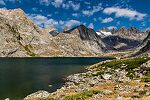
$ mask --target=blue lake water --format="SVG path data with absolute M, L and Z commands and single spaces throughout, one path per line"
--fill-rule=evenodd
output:
M 45 90 L 49 92 L 51 92 L 55 91 L 63 85 L 65 81 L 64 78 L 68 75 L 86 71 L 85 70 L 85 67 L 96 63 L 101 61 L 108 60 L 108 58 L 85 58 L 79 57 L 75 58 L 71 57 L 59 57 L 55 58 L 0 58 L 0 100 L 4 100 L 6 98 L 10 98 L 10 100 L 20 100 L 26 96 L 30 94 L 39 90 Z M 52 85 L 52 87 L 49 87 L 49 85 Z

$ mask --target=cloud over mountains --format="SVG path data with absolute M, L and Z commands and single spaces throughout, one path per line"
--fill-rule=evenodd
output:
M 34 20 L 40 27 L 44 27 L 53 26 L 57 28 L 61 28 L 63 26 L 62 25 L 70 27 L 72 27 L 79 24 L 83 24 L 87 26 L 89 26 L 97 30 L 100 28 L 113 26 L 118 27 L 124 26 L 128 27 L 133 26 L 144 29 L 149 28 L 150 24 L 147 24 L 148 21 L 149 23 L 150 17 L 150 11 L 145 9 L 149 7 L 149 5 L 150 1 L 138 1 L 138 2 L 134 0 L 91 0 L 63 0 L 0 0 L 0 8 L 7 9 L 20 8 L 24 10 L 32 20 Z M 126 22 L 130 21 L 130 23 Z M 143 23 L 147 23 L 146 24 L 143 24 Z

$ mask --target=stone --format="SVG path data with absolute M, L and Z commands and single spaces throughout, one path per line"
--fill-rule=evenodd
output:
M 145 83 L 144 87 L 145 86 L 146 87 L 150 87 L 150 83 Z
M 103 74 L 102 77 L 103 79 L 108 80 L 110 79 L 112 75 L 108 74 Z
M 104 90 L 103 93 L 105 94 L 109 94 L 113 92 L 114 91 L 108 90 Z
M 123 100 L 121 96 L 119 95 L 117 95 L 116 100 Z
M 92 96 L 92 100 L 94 99 L 98 100 L 96 99 L 102 100 L 99 98 L 103 97 L 103 94 L 102 93 L 98 93 L 98 94 Z
M 46 99 L 49 95 L 50 94 L 46 91 L 41 90 L 36 92 L 32 94 L 31 94 L 24 98 L 24 100 L 33 99 Z

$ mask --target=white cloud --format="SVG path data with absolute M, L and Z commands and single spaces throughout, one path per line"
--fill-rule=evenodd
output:
M 32 19 L 38 26 L 42 27 L 55 26 L 59 25 L 58 24 L 58 22 L 52 19 L 48 19 L 48 18 L 42 15 L 38 14 L 27 14 L 31 20 Z
M 79 10 L 80 8 L 80 3 L 76 3 L 72 1 L 67 1 L 65 4 L 65 0 L 39 0 L 39 3 L 42 5 L 49 6 L 50 4 L 57 8 L 63 7 L 61 8 L 67 9 L 72 8 L 74 10 Z
M 62 7 L 66 9 L 72 8 L 74 10 L 79 10 L 80 8 L 80 3 L 76 4 L 72 1 L 68 1 L 67 3 L 63 3 Z
M 69 27 L 70 28 L 81 24 L 79 21 L 75 20 L 70 20 L 65 22 L 65 26 Z
M 93 9 L 89 10 L 82 10 L 82 12 L 85 16 L 89 16 L 88 17 L 93 15 L 94 13 L 98 12 L 103 9 L 102 6 L 101 2 L 100 4 L 99 2 L 98 6 L 93 6 Z
M 56 8 L 59 7 L 60 7 L 63 2 L 63 0 L 55 0 L 52 2 L 52 6 L 53 4 Z
M 43 12 L 43 10 L 35 7 L 34 6 L 31 10 L 35 12 Z
M 57 8 L 61 6 L 63 2 L 63 0 L 39 0 L 39 3 L 42 5 L 46 5 L 47 6 L 51 4 Z
M 90 23 L 88 27 L 94 29 L 94 27 L 93 23 Z
M 48 26 L 56 27 L 59 23 L 53 19 L 49 19 L 49 20 L 45 22 L 45 27 L 50 27 Z
M 2 0 L 0 0 L 0 5 L 5 5 L 5 2 Z
M 103 13 L 110 15 L 110 14 L 114 13 L 116 17 L 125 17 L 130 19 L 131 20 L 141 20 L 148 14 L 144 14 L 133 10 L 131 10 L 127 8 L 111 7 L 107 7 L 109 8 L 105 8 L 103 11 Z
M 95 18 L 93 18 L 94 22 L 96 22 L 98 20 Z
M 63 28 L 65 26 L 71 28 L 77 25 L 78 25 L 82 24 L 80 22 L 76 20 L 72 20 L 62 21 L 63 20 L 57 21 L 51 18 L 49 20 L 47 17 L 40 14 L 27 14 L 31 20 L 32 19 L 38 26 L 43 27 L 50 27 L 48 26 Z
M 85 0 L 84 4 L 88 5 L 92 4 L 90 2 L 86 2 Z
M 148 27 L 144 30 L 150 30 L 150 27 Z
M 118 20 L 117 25 L 120 25 L 120 21 L 119 22 Z
M 79 17 L 79 14 L 77 13 L 73 13 L 72 16 L 77 17 Z
M 50 0 L 39 0 L 39 3 L 42 5 L 46 5 L 47 7 L 50 3 Z
M 110 26 L 106 28 L 110 29 L 108 30 L 117 29 L 117 27 L 115 26 Z
M 102 23 L 108 23 L 113 21 L 113 18 L 109 17 L 110 18 L 106 18 L 102 20 Z

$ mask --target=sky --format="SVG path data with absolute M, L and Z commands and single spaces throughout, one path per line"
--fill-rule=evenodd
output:
M 150 27 L 150 0 L 0 0 L 0 9 L 11 9 L 20 8 L 25 12 L 27 16 L 31 19 L 39 26 L 45 28 L 50 26 L 54 27 L 59 30 L 61 30 L 65 27 L 67 27 L 71 28 L 81 24 L 83 24 L 90 28 L 92 28 L 96 30 L 98 30 L 104 27 L 108 27 L 110 29 L 115 28 L 119 28 L 123 26 L 124 26 L 128 28 L 132 26 L 133 26 L 141 30 L 149 29 Z

